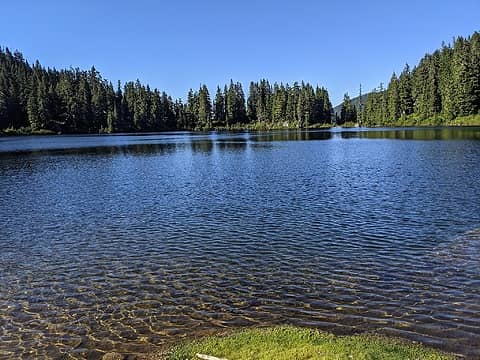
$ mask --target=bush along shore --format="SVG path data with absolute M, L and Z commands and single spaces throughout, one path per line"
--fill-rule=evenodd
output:
M 454 355 L 445 353 L 422 345 L 404 340 L 376 335 L 362 335 L 338 336 L 317 330 L 285 326 L 271 328 L 255 329 L 247 329 L 225 335 L 208 337 L 178 345 L 165 354 L 164 358 L 171 360 L 200 359 L 215 360 L 292 360 L 315 359 L 412 359 L 429 359 L 434 360 L 455 359 Z

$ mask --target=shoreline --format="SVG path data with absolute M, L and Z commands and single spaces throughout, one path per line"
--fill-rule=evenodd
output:
M 312 126 L 305 128 L 283 127 L 278 127 L 274 126 L 270 127 L 232 127 L 226 128 L 218 127 L 206 129 L 176 129 L 145 132 L 114 132 L 110 133 L 106 132 L 92 133 L 58 133 L 50 130 L 42 129 L 33 131 L 29 128 L 9 129 L 0 130 L 0 137 L 29 136 L 82 135 L 86 136 L 95 135 L 146 135 L 162 133 L 187 132 L 199 133 L 206 132 L 252 132 L 275 131 L 298 131 L 321 130 L 330 130 L 334 128 L 349 129 L 396 129 L 407 128 L 411 129 L 434 128 L 469 128 L 480 127 L 480 115 L 479 121 L 470 123 L 459 122 L 453 121 L 446 124 L 438 124 L 424 123 L 414 124 L 410 123 L 402 124 L 391 124 L 368 126 L 361 126 L 357 123 L 345 124 L 338 126 L 333 124 L 317 126 Z

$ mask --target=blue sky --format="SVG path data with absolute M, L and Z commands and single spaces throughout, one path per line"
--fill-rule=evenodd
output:
M 389 79 L 393 71 L 400 72 L 406 62 L 414 65 L 426 52 L 436 50 L 443 41 L 450 42 L 455 35 L 468 35 L 480 28 L 480 1 L 476 0 L 330 1 L 297 0 L 293 1 L 254 0 L 232 1 L 225 0 L 201 1 L 186 0 L 166 1 L 143 0 L 129 1 L 92 0 L 74 1 L 17 1 L 4 1 L 0 11 L 0 46 L 20 50 L 29 61 L 39 60 L 45 66 L 60 68 L 73 66 L 88 69 L 93 65 L 109 80 L 140 80 L 169 93 L 173 96 L 185 98 L 187 90 L 204 82 L 213 91 L 217 84 L 224 84 L 232 78 L 247 86 L 249 81 L 264 78 L 274 81 L 292 82 L 296 80 L 303 80 L 328 87 L 333 104 L 337 104 L 347 91 L 353 96 L 357 95 L 360 82 L 366 91 Z

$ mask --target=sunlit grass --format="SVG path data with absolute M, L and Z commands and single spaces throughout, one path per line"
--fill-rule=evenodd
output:
M 24 135 L 50 135 L 57 134 L 53 131 L 44 129 L 32 130 L 31 128 L 27 127 L 23 127 L 16 129 L 12 128 L 8 128 L 0 131 L 0 135 L 7 135 L 11 136 Z
M 263 329 L 252 329 L 240 331 L 226 336 L 214 337 L 209 337 L 196 341 L 177 346 L 168 354 L 168 359 L 173 360 L 196 359 L 197 353 L 233 360 L 271 360 L 338 359 L 424 359 L 429 360 L 454 359 L 453 356 L 416 344 L 401 340 L 369 335 L 339 336 L 315 330 L 286 326 Z
M 456 118 L 456 119 L 452 121 L 450 125 L 461 126 L 480 126 L 480 114 L 476 114 L 478 115 L 473 115 L 462 117 Z

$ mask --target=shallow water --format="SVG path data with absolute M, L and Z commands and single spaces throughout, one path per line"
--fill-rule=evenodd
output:
M 289 323 L 343 333 L 370 331 L 412 339 L 473 358 L 480 358 L 480 128 L 430 129 L 360 129 L 299 132 L 227 133 L 179 133 L 142 135 L 26 137 L 0 138 L 0 358 L 61 358 L 101 357 L 104 352 L 143 353 L 158 350 L 180 339 L 240 327 Z

